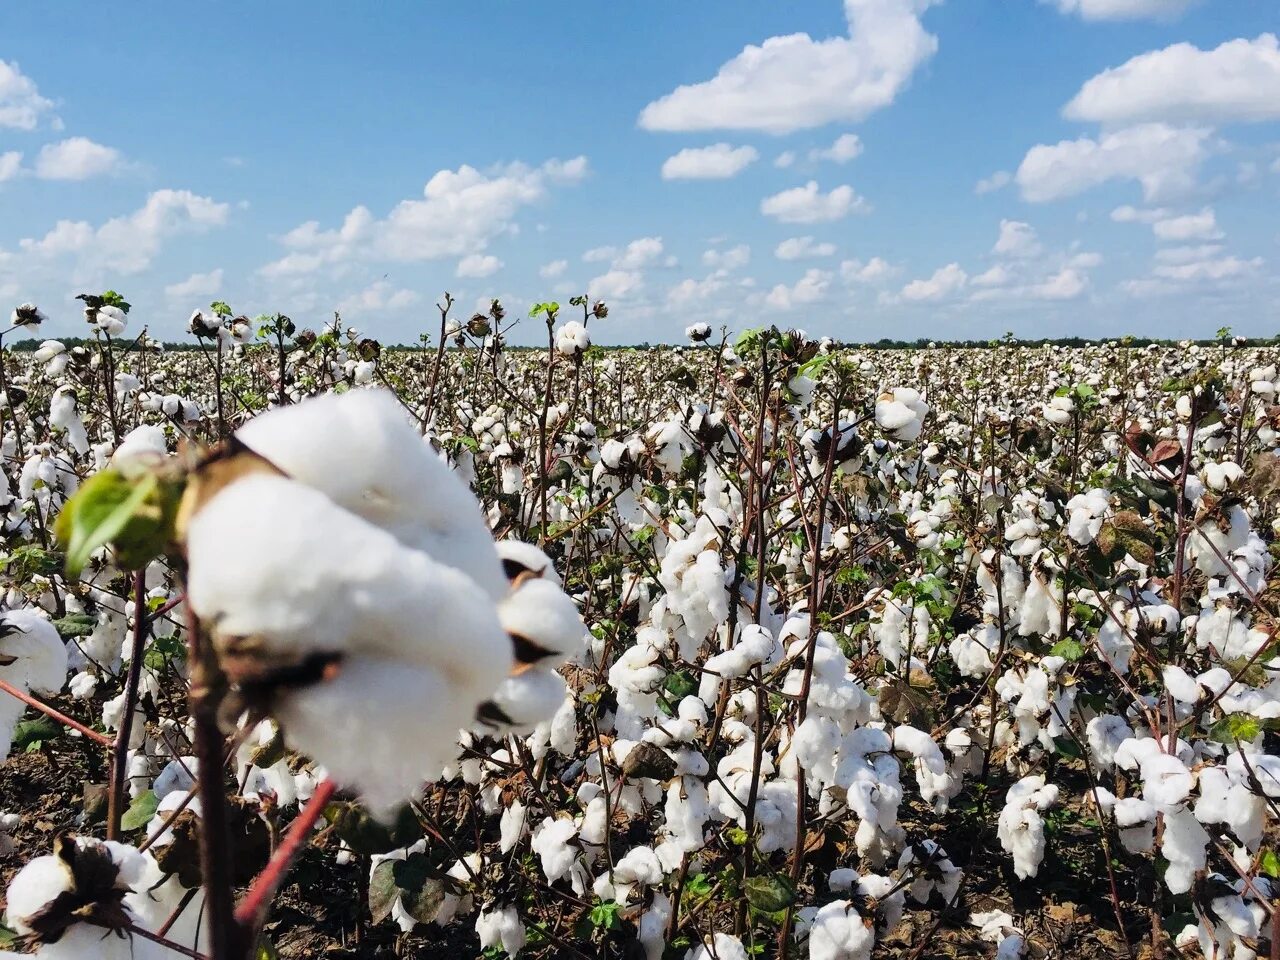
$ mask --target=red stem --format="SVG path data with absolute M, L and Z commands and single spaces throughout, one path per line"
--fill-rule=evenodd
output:
M 279 846 L 264 869 L 254 881 L 249 891 L 236 909 L 235 919 L 243 927 L 252 931 L 257 928 L 296 858 L 309 840 L 313 828 L 336 791 L 336 783 L 325 779 L 317 785 L 311 798 L 290 825 Z
M 82 724 L 40 701 L 4 680 L 0 678 L 0 690 L 8 693 L 29 706 L 102 745 L 108 747 L 114 747 L 114 740 Z

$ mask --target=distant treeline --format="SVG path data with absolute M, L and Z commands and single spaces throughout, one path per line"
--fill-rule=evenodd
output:
M 932 348 L 967 349 L 987 349 L 1011 346 L 1026 348 L 1042 348 L 1046 346 L 1077 348 L 1104 345 L 1119 345 L 1141 349 L 1151 345 L 1173 346 L 1187 341 L 1130 336 L 1094 339 L 1075 337 L 1059 338 L 970 340 L 950 341 L 922 338 L 910 341 L 883 338 L 874 342 L 839 341 L 841 346 L 860 349 L 903 350 Z M 1221 339 L 1197 339 L 1189 341 L 1200 346 L 1263 347 L 1280 346 L 1280 337 L 1264 338 L 1233 337 L 1225 342 Z M 638 344 L 601 346 L 602 350 L 645 350 L 678 345 L 672 344 L 643 342 Z M 164 349 L 169 352 L 195 351 L 208 348 L 196 342 L 164 342 Z M 8 343 L 10 349 L 21 352 L 30 352 L 38 348 L 44 340 L 29 338 Z M 436 348 L 419 344 L 383 344 L 386 350 L 421 352 Z M 92 339 L 76 337 L 54 337 L 69 348 L 95 343 Z M 546 347 L 514 346 L 508 348 L 517 351 L 544 351 Z M 135 346 L 132 342 L 121 341 L 122 349 L 129 350 Z

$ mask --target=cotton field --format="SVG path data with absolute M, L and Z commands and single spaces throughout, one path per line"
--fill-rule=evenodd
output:
M 508 347 L 514 320 L 499 302 L 467 319 L 446 295 L 421 349 L 391 349 L 336 321 L 310 329 L 282 315 L 245 318 L 222 302 L 192 314 L 184 350 L 157 343 L 118 293 L 84 296 L 85 340 L 12 350 L 15 339 L 40 337 L 41 309 L 17 306 L 0 352 L 5 580 L 0 636 L 0 858 L 5 884 L 4 956 L 148 958 L 475 956 L 666 958 L 1179 957 L 1233 960 L 1280 955 L 1272 886 L 1280 875 L 1280 589 L 1275 570 L 1280 482 L 1280 349 L 1232 342 L 1159 346 L 852 348 L 796 330 L 688 327 L 686 347 L 600 349 L 591 338 L 612 321 L 603 302 L 540 303 L 518 322 L 542 347 Z

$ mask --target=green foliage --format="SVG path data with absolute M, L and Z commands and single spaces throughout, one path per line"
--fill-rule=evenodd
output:
M 64 730 L 61 724 L 47 716 L 42 715 L 33 719 L 19 722 L 15 725 L 12 741 L 12 750 L 31 753 L 41 750 L 46 743 L 60 737 Z
M 109 543 L 115 548 L 121 565 L 128 569 L 141 569 L 163 552 L 173 536 L 173 526 L 182 489 L 181 483 L 163 479 L 157 473 L 147 472 L 131 477 L 119 468 L 108 467 L 91 476 L 64 506 L 55 523 L 55 534 L 66 552 L 66 568 L 69 576 L 78 577 L 94 551 Z
M 123 830 L 130 831 L 143 828 L 149 824 L 157 811 L 160 799 L 154 791 L 148 790 L 133 800 L 129 807 L 122 815 L 120 823 Z

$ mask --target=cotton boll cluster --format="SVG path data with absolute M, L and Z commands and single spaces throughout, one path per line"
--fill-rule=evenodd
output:
M 1056 785 L 1046 784 L 1043 776 L 1031 775 L 1021 779 L 1010 788 L 1006 795 L 1005 805 L 999 816 L 998 837 L 1003 848 L 1013 857 L 1015 873 L 1023 879 L 1036 876 L 1045 853 L 1045 841 L 1044 822 L 1040 814 L 1058 801 L 1059 790 Z
M 0 617 L 0 678 L 25 693 L 55 695 L 61 691 L 67 679 L 68 659 L 66 646 L 49 620 L 33 609 L 10 610 Z M 0 760 L 9 754 L 15 727 L 26 709 L 22 702 L 6 694 L 0 698 Z
M 887 390 L 878 397 L 875 404 L 875 418 L 877 426 L 891 438 L 905 442 L 915 441 L 921 435 L 924 420 L 929 411 L 929 407 L 919 392 L 914 389 L 905 387 L 898 387 Z

